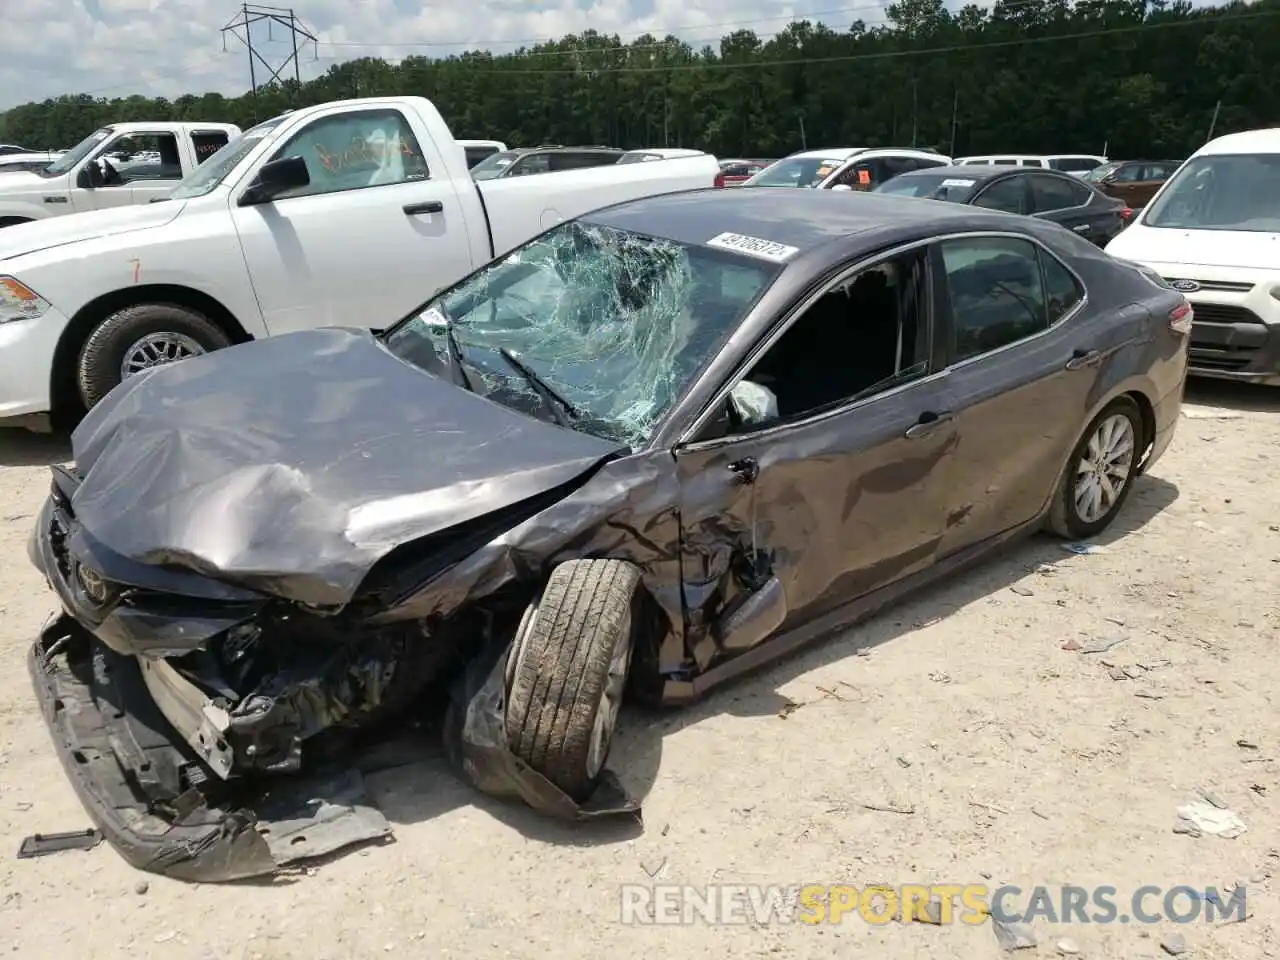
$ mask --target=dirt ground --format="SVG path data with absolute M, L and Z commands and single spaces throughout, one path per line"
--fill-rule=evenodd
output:
M 53 609 L 52 596 L 25 558 L 25 540 L 48 485 L 46 464 L 66 455 L 60 442 L 24 434 L 0 438 L 0 949 L 22 957 L 168 958 L 563 957 L 637 956 L 657 949 L 675 957 L 998 958 L 993 925 L 869 924 L 851 913 L 842 924 L 635 926 L 620 922 L 621 884 L 998 884 L 1112 886 L 1120 907 L 1141 886 L 1247 889 L 1245 922 L 1131 924 L 1031 923 L 1039 944 L 1011 956 L 1049 957 L 1075 949 L 1088 958 L 1158 958 L 1182 935 L 1187 956 L 1249 960 L 1280 955 L 1280 718 L 1275 707 L 1280 678 L 1280 392 L 1219 386 L 1193 387 L 1172 448 L 1136 490 L 1100 552 L 1077 556 L 1040 537 L 835 639 L 675 714 L 626 713 L 611 765 L 646 800 L 643 828 L 565 827 L 475 794 L 434 759 L 372 776 L 370 791 L 395 828 L 395 843 L 344 855 L 299 875 L 268 884 L 194 887 L 134 872 L 107 845 L 30 860 L 14 858 L 23 836 L 88 826 L 35 709 L 23 660 L 28 642 Z M 1241 816 L 1248 830 L 1234 839 L 1174 833 L 1176 809 L 1196 800 L 1200 788 Z M 1101 654 L 1072 649 L 1102 639 L 1123 640 Z

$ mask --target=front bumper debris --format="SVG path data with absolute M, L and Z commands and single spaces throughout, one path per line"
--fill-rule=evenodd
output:
M 362 777 L 355 769 L 317 778 L 263 778 L 230 783 L 218 780 L 162 716 L 148 690 L 135 659 L 118 655 L 63 614 L 45 629 L 29 653 L 28 664 L 35 690 L 60 759 L 81 801 L 103 835 L 133 867 L 178 879 L 218 882 L 272 874 L 285 867 L 357 844 L 390 837 L 391 827 L 382 815 L 365 801 Z

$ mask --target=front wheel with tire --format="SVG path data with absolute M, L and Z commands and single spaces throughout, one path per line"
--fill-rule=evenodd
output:
M 1141 413 L 1136 403 L 1130 397 L 1120 397 L 1109 404 L 1091 421 L 1072 453 L 1051 506 L 1047 524 L 1052 532 L 1067 539 L 1080 540 L 1097 535 L 1111 523 L 1128 497 L 1137 474 L 1140 453 L 1143 449 L 1143 429 Z
M 640 617 L 641 577 L 636 566 L 616 559 L 569 560 L 554 568 L 542 592 L 526 612 L 509 653 L 506 733 L 510 750 L 578 803 L 588 798 L 604 766 L 618 716 Z
M 231 341 L 224 331 L 199 312 L 176 304 L 152 303 L 126 307 L 107 316 L 91 331 L 80 352 L 77 368 L 77 385 L 85 408 L 91 408 L 124 379 L 149 368 L 204 354 L 230 345 Z

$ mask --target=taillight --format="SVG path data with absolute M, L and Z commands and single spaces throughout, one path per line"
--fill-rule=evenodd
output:
M 1130 208 L 1126 207 L 1119 210 L 1118 212 L 1121 219 L 1127 226 L 1130 223 L 1134 216 L 1134 211 Z
M 718 172 L 715 176 L 713 183 L 713 188 L 724 188 L 726 185 L 725 174 L 722 172 Z
M 1173 332 L 1184 335 L 1189 334 L 1192 328 L 1194 312 L 1190 303 L 1185 300 L 1169 313 L 1169 326 Z

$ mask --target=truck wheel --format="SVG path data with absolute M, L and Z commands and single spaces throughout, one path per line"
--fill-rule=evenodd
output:
M 80 352 L 77 373 L 77 383 L 85 408 L 91 408 L 124 379 L 145 369 L 213 351 L 231 345 L 231 340 L 222 330 L 201 314 L 189 308 L 173 304 L 142 304 L 125 308 L 108 315 L 90 333 Z
M 630 664 L 635 628 L 639 622 L 640 572 L 634 565 L 618 560 L 590 559 L 562 562 L 552 572 L 540 596 L 532 602 L 512 645 L 505 717 L 509 749 L 574 800 L 586 800 L 602 770 L 611 744 Z
M 1051 532 L 1067 539 L 1080 540 L 1095 536 L 1111 523 L 1128 497 L 1138 473 L 1137 469 L 1141 452 L 1145 449 L 1141 413 L 1136 403 L 1128 397 L 1120 397 L 1108 404 L 1086 428 L 1071 455 L 1053 500 L 1046 524 Z

